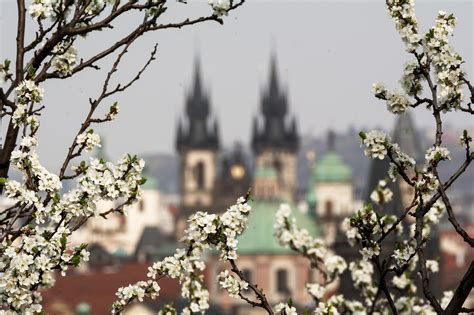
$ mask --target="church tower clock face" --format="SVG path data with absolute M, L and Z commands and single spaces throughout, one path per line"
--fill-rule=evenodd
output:
M 232 166 L 230 172 L 233 179 L 238 180 L 242 179 L 245 175 L 245 169 L 242 165 L 238 164 L 236 164 Z

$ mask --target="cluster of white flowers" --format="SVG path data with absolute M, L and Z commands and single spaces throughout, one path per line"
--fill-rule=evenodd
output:
M 441 300 L 440 304 L 443 309 L 446 308 L 453 297 L 454 293 L 453 291 L 445 291 L 443 294 L 443 298 Z
M 388 91 L 382 83 L 374 83 L 372 87 L 373 92 L 376 98 L 381 99 L 386 101 L 387 109 L 391 112 L 395 114 L 399 114 L 404 113 L 409 106 L 410 106 L 410 102 L 407 97 L 403 92 L 396 90 L 392 92 Z
M 405 271 L 402 275 L 393 277 L 392 282 L 396 288 L 400 289 L 401 290 L 407 290 L 407 292 L 412 294 L 416 293 L 416 287 L 413 282 L 413 280 L 409 277 L 409 273 Z
M 37 119 L 28 111 L 28 106 L 39 103 L 43 100 L 44 94 L 43 88 L 39 87 L 34 81 L 30 80 L 24 80 L 15 88 L 16 94 L 16 108 L 12 115 L 12 119 L 15 126 L 26 125 L 30 125 L 33 130 L 37 129 Z
M 377 130 L 375 130 L 365 133 L 359 133 L 362 140 L 362 144 L 365 146 L 364 150 L 364 154 L 372 158 L 377 158 L 381 160 L 384 159 L 388 152 L 387 148 L 389 145 L 391 140 L 389 136 L 382 132 Z
M 451 159 L 449 150 L 448 149 L 444 147 L 434 146 L 435 147 L 430 147 L 427 151 L 425 155 L 426 163 L 428 165 L 435 165 L 440 161 L 445 160 L 449 160 Z
M 415 166 L 415 160 L 400 150 L 399 144 L 391 143 L 391 138 L 383 132 L 377 130 L 373 130 L 366 133 L 361 131 L 359 135 L 362 141 L 362 145 L 364 146 L 364 154 L 374 159 L 384 159 L 388 154 L 393 162 L 389 171 L 389 177 L 394 181 L 398 172 L 397 168 L 407 169 Z
M 135 156 L 126 155 L 120 159 L 116 165 L 110 162 L 100 160 L 92 157 L 84 174 L 78 178 L 78 187 L 64 194 L 61 200 L 52 207 L 50 215 L 57 215 L 59 212 L 71 217 L 80 216 L 90 216 L 99 215 L 96 211 L 96 204 L 101 200 L 116 200 L 123 197 L 126 201 L 126 204 L 130 204 L 138 200 L 141 195 L 141 191 L 140 187 L 145 181 L 141 175 L 145 162 Z
M 306 286 L 305 286 L 308 293 L 317 300 L 319 300 L 323 297 L 326 292 L 326 288 L 318 283 L 307 283 Z
M 279 241 L 284 246 L 294 247 L 297 251 L 303 251 L 310 255 L 314 255 L 320 259 L 324 259 L 328 252 L 323 240 L 319 239 L 313 239 L 313 238 L 306 229 L 300 229 L 297 227 L 295 218 L 291 216 L 291 207 L 287 204 L 281 204 L 279 209 L 276 214 L 276 220 L 274 226 L 275 235 Z
M 437 261 L 435 260 L 427 260 L 426 263 L 427 270 L 433 273 L 437 273 L 439 270 L 439 265 Z
M 396 262 L 396 265 L 400 267 L 404 266 L 413 257 L 415 253 L 415 248 L 406 242 L 405 243 L 401 245 L 399 249 L 396 249 L 392 255 Z
M 351 276 L 356 286 L 367 285 L 372 285 L 372 278 L 374 271 L 373 265 L 368 261 L 364 260 L 360 260 L 356 262 L 351 262 L 349 265 L 349 269 L 351 272 Z
M 337 279 L 347 268 L 347 264 L 343 258 L 330 252 L 325 245 L 323 240 L 313 238 L 306 229 L 302 229 L 298 228 L 294 217 L 291 217 L 291 208 L 286 204 L 282 204 L 276 214 L 276 222 L 274 226 L 275 234 L 281 245 L 287 246 L 308 258 L 312 264 L 321 267 L 317 267 L 324 275 L 324 283 L 319 284 L 324 288 L 325 287 Z
M 431 193 L 438 188 L 439 184 L 439 182 L 437 178 L 436 178 L 434 174 L 426 169 L 424 169 L 423 172 L 420 172 L 415 183 L 415 189 L 421 193 L 424 194 L 429 194 Z
M 44 89 L 40 87 L 32 80 L 23 80 L 16 88 L 16 97 L 17 103 L 27 104 L 30 103 L 39 103 L 43 100 L 44 94 Z
M 141 302 L 143 301 L 145 297 L 152 299 L 156 298 L 159 294 L 160 288 L 157 282 L 152 280 L 146 281 L 140 281 L 133 285 L 129 285 L 125 287 L 119 288 L 117 295 L 119 297 L 119 301 L 123 301 L 124 305 L 129 301 L 135 299 Z
M 365 205 L 364 207 L 358 210 L 352 218 L 346 218 L 343 222 L 341 227 L 346 234 L 346 236 L 350 245 L 353 246 L 361 240 L 365 234 L 366 230 L 376 231 L 374 230 L 378 227 L 377 222 L 377 217 L 375 213 L 370 205 Z
M 229 271 L 228 270 L 224 270 L 219 274 L 217 278 L 221 287 L 225 289 L 228 293 L 230 297 L 239 297 L 240 293 L 248 288 L 248 283 L 245 281 L 243 281 L 234 276 L 230 275 Z
M 384 180 L 380 180 L 377 186 L 371 194 L 370 197 L 372 201 L 378 204 L 382 204 L 390 202 L 392 199 L 393 193 L 387 186 L 387 182 Z
M 386 103 L 387 105 L 387 109 L 391 112 L 395 114 L 403 114 L 410 105 L 410 102 L 405 94 L 400 91 L 395 90 L 395 91 L 387 93 L 387 99 Z
M 363 260 L 370 260 L 372 257 L 380 255 L 380 246 L 377 242 L 371 241 L 370 241 L 365 244 L 364 245 L 360 252 L 363 258 Z
M 103 0 L 91 0 L 85 11 L 88 15 L 89 14 L 93 15 L 98 13 L 102 10 L 103 10 L 106 4 L 107 3 Z
M 101 140 L 99 135 L 95 133 L 92 129 L 88 129 L 88 130 L 78 135 L 76 139 L 76 143 L 83 146 L 86 150 L 86 151 L 90 151 L 95 147 L 101 147 Z
M 37 184 L 37 188 L 41 191 L 58 192 L 62 187 L 59 177 L 55 174 L 50 173 L 47 169 L 40 164 L 38 156 L 34 149 L 37 144 L 37 138 L 25 135 L 22 139 L 18 150 L 12 151 L 11 158 L 11 162 L 19 171 L 28 172 Z
M 422 77 L 420 68 L 418 62 L 408 62 L 405 66 L 403 74 L 400 80 L 400 83 L 405 92 L 406 93 L 411 96 L 417 95 L 421 92 L 423 88 L 421 82 Z
M 40 165 L 37 156 L 31 149 L 37 144 L 37 139 L 26 135 L 22 140 L 19 149 L 13 154 L 12 165 L 23 173 L 25 178 L 29 178 L 31 182 L 36 183 L 28 187 L 15 181 L 8 181 L 5 185 L 6 195 L 16 203 L 20 210 L 31 212 L 36 221 L 22 228 L 22 237 L 17 239 L 11 244 L 8 238 L 0 245 L 0 251 L 5 253 L 0 261 L 2 268 L 2 279 L 0 279 L 0 288 L 2 288 L 1 302 L 6 304 L 11 309 L 21 313 L 38 311 L 40 295 L 38 290 L 52 284 L 52 274 L 53 270 L 59 270 L 64 274 L 69 266 L 76 266 L 82 261 L 88 261 L 88 253 L 85 245 L 72 248 L 68 245 L 68 238 L 71 232 L 67 224 L 77 218 L 95 215 L 95 204 L 102 199 L 114 200 L 122 197 L 129 203 L 135 200 L 139 194 L 139 186 L 143 181 L 140 175 L 144 162 L 133 157 L 125 157 L 116 168 L 109 162 L 92 161 L 86 172 L 79 180 L 79 187 L 61 197 L 58 192 L 62 185 L 57 175 L 49 173 L 45 168 Z
M 445 12 L 439 11 L 435 26 L 430 29 L 425 36 L 424 41 L 425 49 L 435 68 L 437 75 L 439 87 L 440 105 L 445 105 L 447 110 L 453 109 L 457 109 L 463 99 L 462 80 L 463 73 L 461 69 L 461 65 L 463 61 L 461 56 L 455 52 L 449 44 L 449 38 L 452 34 L 456 23 L 456 19 L 453 14 L 448 14 Z
M 160 276 L 167 276 L 179 280 L 181 287 L 181 295 L 190 302 L 184 309 L 181 314 L 203 312 L 209 308 L 209 292 L 204 288 L 202 271 L 206 268 L 202 257 L 204 250 L 214 248 L 220 250 L 220 258 L 224 260 L 233 260 L 237 258 L 237 237 L 244 231 L 251 208 L 246 198 L 239 198 L 236 204 L 232 206 L 221 216 L 204 212 L 197 212 L 190 217 L 188 226 L 181 241 L 186 245 L 186 249 L 177 249 L 175 254 L 155 263 L 150 267 L 147 276 L 153 280 Z M 218 280 L 233 296 L 242 290 L 246 289 L 248 284 L 233 277 L 225 271 L 218 275 Z M 117 295 L 120 299 L 113 304 L 113 311 L 117 313 L 121 312 L 125 306 L 138 298 L 135 294 L 124 300 L 121 295 Z
M 297 315 L 296 308 L 285 303 L 280 303 L 275 306 L 275 312 L 280 315 Z
M 52 59 L 52 64 L 56 72 L 62 75 L 70 74 L 76 64 L 77 52 L 75 48 L 69 43 L 59 43 L 53 50 L 54 56 Z
M 429 224 L 438 224 L 441 218 L 444 214 L 446 209 L 445 205 L 442 200 L 438 199 L 430 209 L 425 215 L 423 218 L 426 223 Z
M 33 0 L 30 6 L 29 7 L 29 13 L 34 19 L 38 19 L 41 20 L 50 17 L 53 12 L 54 7 L 54 3 L 57 1 L 51 0 Z
M 71 233 L 62 223 L 57 227 L 42 227 L 30 225 L 25 228 L 25 235 L 11 244 L 4 240 L 0 246 L 0 250 L 3 254 L 0 259 L 0 265 L 2 269 L 2 276 L 0 279 L 0 286 L 2 293 L 0 297 L 1 304 L 7 305 L 10 310 L 20 314 L 41 312 L 41 296 L 37 290 L 32 288 L 45 288 L 49 287 L 54 283 L 53 274 L 53 270 L 60 270 L 63 274 L 67 270 L 69 266 L 76 266 L 82 261 L 88 261 L 88 253 L 83 246 L 72 248 L 68 248 L 67 243 L 67 236 Z
M 415 16 L 414 5 L 414 0 L 387 0 L 387 9 L 388 13 L 392 18 L 395 23 L 396 29 L 397 29 L 409 52 L 414 52 L 420 45 L 421 38 L 418 34 L 418 24 Z
M 229 0 L 208 0 L 209 5 L 211 6 L 214 11 L 214 14 L 218 16 L 220 16 L 227 15 L 230 7 L 230 3 Z

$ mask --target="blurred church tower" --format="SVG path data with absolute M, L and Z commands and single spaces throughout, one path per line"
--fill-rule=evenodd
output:
M 201 77 L 200 63 L 198 59 L 195 61 L 194 78 L 192 91 L 187 95 L 185 108 L 186 112 L 184 120 L 179 120 L 177 132 L 176 147 L 179 154 L 180 162 L 180 175 L 181 213 L 180 217 L 184 219 L 184 224 L 187 217 L 199 208 L 209 208 L 213 203 L 213 194 L 216 178 L 216 158 L 219 148 L 218 121 L 214 119 L 211 124 L 210 113 L 210 103 L 208 94 L 204 89 Z M 185 227 L 179 221 L 177 227 L 180 231 Z

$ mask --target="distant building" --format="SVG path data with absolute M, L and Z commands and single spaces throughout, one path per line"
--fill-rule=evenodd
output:
M 309 210 L 317 219 L 319 224 L 324 227 L 324 238 L 327 244 L 331 245 L 335 242 L 337 233 L 339 233 L 340 225 L 343 219 L 351 215 L 356 211 L 355 207 L 353 193 L 352 173 L 350 168 L 335 150 L 335 133 L 331 131 L 328 134 L 327 145 L 327 149 L 319 162 L 313 167 L 307 191 L 306 200 L 309 206 Z

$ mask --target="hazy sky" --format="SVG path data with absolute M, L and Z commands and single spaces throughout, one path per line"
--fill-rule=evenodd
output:
M 289 93 L 290 111 L 297 116 L 301 134 L 319 135 L 329 128 L 344 129 L 350 124 L 356 127 L 392 126 L 393 116 L 387 113 L 384 104 L 374 99 L 371 94 L 371 83 L 382 80 L 390 87 L 396 87 L 404 63 L 410 58 L 385 11 L 383 1 L 265 1 L 249 0 L 246 4 L 226 18 L 224 26 L 209 23 L 183 29 L 150 34 L 137 43 L 120 70 L 118 78 L 131 77 L 144 61 L 154 43 L 159 42 L 158 58 L 138 84 L 114 99 L 120 101 L 122 111 L 115 122 L 96 128 L 105 138 L 108 155 L 116 157 L 125 152 L 136 153 L 173 152 L 177 117 L 182 116 L 185 95 L 191 85 L 193 66 L 196 54 L 201 57 L 205 85 L 211 96 L 214 115 L 219 119 L 222 139 L 225 145 L 230 145 L 235 141 L 249 143 L 252 117 L 258 111 L 261 92 L 268 80 L 269 59 L 273 50 L 277 55 L 281 80 Z M 45 165 L 56 169 L 88 109 L 88 98 L 98 94 L 104 73 L 91 70 L 72 79 L 52 82 L 46 85 L 45 111 L 41 119 L 40 145 L 39 150 Z M 433 23 L 438 9 L 454 12 L 459 22 L 452 42 L 467 62 L 465 69 L 469 74 L 473 74 L 473 5 L 471 1 L 426 1 L 417 1 L 417 14 L 422 30 L 427 30 Z M 0 0 L 1 58 L 13 59 L 16 13 L 14 1 Z M 174 16 L 209 12 L 208 6 L 202 1 L 189 0 L 187 5 L 173 3 L 168 19 L 172 20 Z M 78 49 L 80 56 L 86 56 L 115 37 L 101 35 L 87 39 Z M 460 126 L 473 126 L 472 121 L 452 113 L 447 120 Z M 430 114 L 416 114 L 416 122 L 425 127 L 432 123 Z M 115 35 L 122 33 L 134 20 L 120 20 Z

